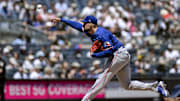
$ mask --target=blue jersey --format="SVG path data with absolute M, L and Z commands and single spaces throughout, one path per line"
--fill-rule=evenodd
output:
M 114 52 L 118 50 L 118 48 L 123 47 L 125 46 L 118 40 L 116 38 L 111 32 L 101 27 L 98 27 L 96 32 L 92 35 L 90 35 L 86 32 L 84 32 L 83 27 L 83 25 L 81 23 L 69 20 L 61 19 L 62 22 L 64 22 L 74 28 L 82 32 L 86 33 L 86 35 L 90 37 L 93 42 L 97 40 L 101 42 L 102 44 L 102 46 L 105 50 L 106 48 L 106 50 L 95 53 L 92 54 L 92 57 L 107 57 L 112 56 Z M 111 47 L 113 48 L 108 48 Z

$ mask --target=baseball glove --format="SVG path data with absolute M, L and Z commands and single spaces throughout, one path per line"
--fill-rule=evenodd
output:
M 95 40 L 97 41 L 94 41 L 92 46 L 91 47 L 90 51 L 94 53 L 101 51 L 103 51 L 104 50 L 102 44 L 99 40 Z

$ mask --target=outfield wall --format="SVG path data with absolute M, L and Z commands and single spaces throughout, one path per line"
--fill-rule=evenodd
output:
M 7 80 L 5 86 L 5 91 L 4 95 L 6 100 L 17 100 L 15 101 L 22 100 L 41 100 L 45 101 L 52 100 L 77 100 L 81 99 L 84 95 L 90 88 L 93 84 L 95 80 L 89 79 L 91 80 Z M 151 91 L 128 91 L 122 88 L 118 80 L 112 80 L 96 97 L 96 99 L 145 99 L 152 99 L 149 101 L 160 101 L 158 100 L 153 100 L 155 99 L 159 99 L 159 94 Z M 164 81 L 168 84 L 168 89 L 171 90 L 174 86 L 175 85 L 180 84 L 180 80 L 179 77 L 172 77 L 174 78 L 169 77 L 167 78 L 160 79 Z M 151 82 L 156 80 L 159 78 L 155 78 L 151 77 L 152 78 L 147 78 L 146 79 L 138 78 L 146 82 Z M 132 78 L 135 79 L 137 78 Z M 122 100 L 125 101 L 127 100 Z

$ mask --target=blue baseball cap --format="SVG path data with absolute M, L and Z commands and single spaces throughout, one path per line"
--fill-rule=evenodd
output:
M 97 25 L 97 21 L 96 17 L 92 16 L 86 16 L 83 21 L 82 19 L 81 22 L 88 23 L 92 23 Z

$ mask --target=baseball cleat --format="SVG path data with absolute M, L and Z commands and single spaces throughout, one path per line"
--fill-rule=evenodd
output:
M 165 97 L 167 97 L 169 94 L 168 90 L 166 90 L 165 86 L 166 88 L 166 83 L 165 85 L 163 81 L 160 81 L 158 84 L 157 89 L 159 93 Z

